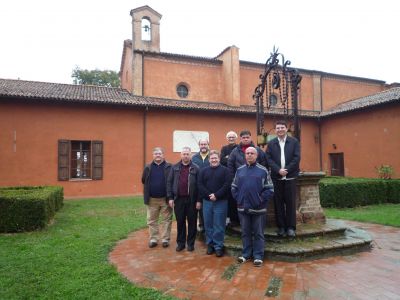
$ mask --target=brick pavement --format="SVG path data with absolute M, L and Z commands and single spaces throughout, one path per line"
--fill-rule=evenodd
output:
M 155 288 L 166 294 L 180 298 L 193 299 L 334 299 L 400 299 L 400 228 L 354 222 L 346 222 L 351 226 L 360 228 L 369 232 L 374 240 L 372 250 L 348 256 L 340 256 L 311 261 L 292 263 L 266 260 L 261 268 L 254 267 L 251 262 L 238 266 L 234 257 L 225 256 L 221 258 L 205 255 L 206 248 L 203 242 L 196 241 L 195 252 L 182 251 L 178 253 L 175 251 L 176 243 L 172 242 L 170 247 L 164 249 L 160 245 L 152 249 L 148 248 L 148 233 L 146 229 L 134 232 L 126 239 L 119 242 L 109 256 L 110 262 L 117 267 L 118 271 L 136 285 Z M 172 239 L 176 237 L 175 222 L 173 228 Z M 230 274 L 227 269 L 234 269 Z

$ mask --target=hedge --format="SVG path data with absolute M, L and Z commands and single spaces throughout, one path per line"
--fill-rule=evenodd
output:
M 35 187 L 10 187 L 0 188 L 0 232 L 16 232 L 29 231 L 44 228 L 54 216 L 56 211 L 58 211 L 63 205 L 63 188 L 55 186 L 37 186 Z
M 384 203 L 400 203 L 400 180 L 396 179 L 387 180 L 381 179 L 353 178 L 345 177 L 326 177 L 321 180 L 319 184 L 320 195 L 320 199 L 322 207 L 335 207 L 340 208 L 361 206 Z

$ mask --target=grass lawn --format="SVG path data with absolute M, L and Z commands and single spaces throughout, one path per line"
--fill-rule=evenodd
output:
M 344 219 L 357 221 L 374 223 L 393 226 L 400 227 L 400 204 L 382 204 L 378 205 L 374 205 L 362 207 L 342 209 L 324 208 L 324 211 L 327 217 L 330 218 Z
M 164 296 L 156 290 L 142 288 L 135 286 L 122 277 L 108 261 L 108 254 L 118 240 L 125 238 L 132 231 L 145 227 L 145 209 L 142 198 L 109 198 L 105 199 L 70 200 L 64 201 L 64 207 L 57 213 L 53 224 L 44 230 L 27 233 L 11 234 L 0 234 L 0 299 L 174 299 Z

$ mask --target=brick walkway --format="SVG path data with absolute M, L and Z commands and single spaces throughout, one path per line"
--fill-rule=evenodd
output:
M 196 299 L 272 299 L 264 295 L 269 291 L 269 295 L 276 295 L 275 299 L 400 299 L 400 228 L 353 222 L 348 222 L 349 225 L 368 231 L 374 239 L 372 250 L 348 256 L 327 258 L 319 260 L 295 263 L 266 261 L 261 268 L 253 267 L 251 262 L 238 266 L 234 257 L 217 258 L 213 255 L 209 256 L 205 254 L 206 249 L 202 242 L 196 241 L 196 248 L 194 252 L 183 251 L 178 254 L 175 250 L 176 243 L 172 242 L 171 246 L 165 249 L 160 246 L 150 249 L 147 244 L 148 238 L 148 230 L 142 230 L 132 233 L 127 239 L 120 241 L 110 254 L 110 260 L 124 276 L 134 283 L 140 286 L 155 288 L 165 293 L 179 298 Z M 227 268 L 232 270 L 230 279 L 222 278 L 227 275 Z M 175 241 L 176 233 L 173 229 L 172 237 Z M 177 227 L 174 222 L 173 228 Z

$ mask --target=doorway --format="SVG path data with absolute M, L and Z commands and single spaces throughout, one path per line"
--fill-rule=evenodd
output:
M 330 162 L 331 172 L 331 176 L 344 176 L 344 154 L 342 153 L 329 153 Z

